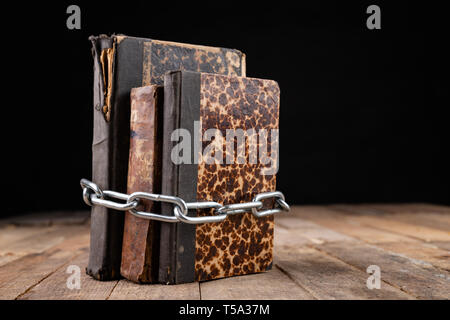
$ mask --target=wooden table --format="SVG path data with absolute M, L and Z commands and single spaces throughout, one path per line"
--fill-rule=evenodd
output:
M 222 279 L 208 282 L 172 286 L 160 285 L 138 285 L 125 280 L 102 282 L 96 281 L 85 275 L 84 270 L 87 263 L 89 238 L 89 212 L 69 212 L 50 214 L 34 214 L 0 221 L 0 299 L 450 299 L 450 207 L 425 204 L 379 205 L 361 205 L 300 206 L 294 207 L 291 213 L 277 216 L 276 223 L 274 268 L 268 273 Z M 81 270 L 81 289 L 68 289 L 66 283 L 70 274 L 66 272 L 70 265 L 80 266 Z M 381 288 L 369 290 L 366 283 L 369 276 L 366 269 L 371 265 L 379 266 L 381 273 Z

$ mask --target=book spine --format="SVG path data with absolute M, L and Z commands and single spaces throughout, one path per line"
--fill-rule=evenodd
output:
M 130 143 L 127 190 L 128 194 L 139 191 L 151 193 L 160 193 L 160 173 L 161 169 L 160 150 L 160 140 L 159 127 L 161 123 L 158 119 L 162 112 L 163 92 L 162 87 L 152 86 L 131 89 Z M 127 212 L 125 216 L 124 231 L 122 250 L 121 275 L 131 281 L 139 283 L 151 283 L 157 281 L 159 252 L 159 223 L 155 221 L 139 218 Z M 141 199 L 142 207 L 137 209 L 149 212 L 160 212 L 159 203 Z
M 94 65 L 94 115 L 92 157 L 92 180 L 103 189 L 126 193 L 129 144 L 130 90 L 134 87 L 140 87 L 142 80 L 142 43 L 134 40 L 123 39 L 119 42 L 116 37 L 90 37 L 93 45 Z M 122 212 L 94 205 L 91 212 L 91 226 L 89 262 L 86 272 L 96 279 L 105 281 L 120 278 L 121 256 L 124 216 Z
M 163 195 L 177 195 L 177 179 L 178 181 L 176 166 L 171 159 L 171 151 L 173 143 L 171 139 L 172 132 L 179 127 L 179 111 L 181 84 L 181 73 L 177 72 L 168 72 L 164 78 L 164 103 L 163 126 L 162 168 L 161 190 Z M 176 262 L 176 230 L 177 224 L 161 223 L 160 244 L 159 279 L 159 282 L 168 284 L 175 282 Z M 169 204 L 161 203 L 161 210 L 163 214 L 172 215 L 173 206 Z
M 162 181 L 162 193 L 180 197 L 187 202 L 197 202 L 197 185 L 198 165 L 194 163 L 192 153 L 190 153 L 191 161 L 175 164 L 173 158 L 173 147 L 180 141 L 172 141 L 174 130 L 180 128 L 189 132 L 191 146 L 195 143 L 194 122 L 199 120 L 200 82 L 200 74 L 193 72 L 182 72 L 178 71 L 169 73 L 165 76 L 164 87 L 164 109 Z M 161 223 L 159 282 L 171 284 L 193 282 L 195 274 L 195 225 L 181 223 L 177 224 Z M 173 215 L 173 204 L 162 204 L 162 212 L 169 215 Z M 188 135 L 180 139 L 189 139 Z

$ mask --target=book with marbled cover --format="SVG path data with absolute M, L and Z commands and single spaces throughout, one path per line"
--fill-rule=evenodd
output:
M 217 153 L 223 151 L 222 160 L 214 155 L 216 160 L 207 159 L 213 154 L 205 151 L 212 142 L 204 139 L 207 130 L 218 130 L 224 138 L 228 130 L 242 130 L 246 132 L 277 131 L 279 120 L 279 87 L 275 81 L 204 73 L 178 71 L 168 73 L 165 78 L 164 87 L 164 122 L 162 176 L 162 193 L 178 196 L 187 202 L 214 201 L 223 204 L 250 202 L 257 193 L 272 191 L 276 189 L 276 172 L 264 171 L 267 165 L 259 161 L 250 161 L 250 148 L 259 148 L 262 141 L 248 138 L 243 161 L 227 162 L 224 158 L 236 156 L 226 154 L 227 149 L 219 145 Z M 193 225 L 184 223 L 172 224 L 162 224 L 160 246 L 160 261 L 159 278 L 162 283 L 178 283 L 207 280 L 266 271 L 272 267 L 272 256 L 274 223 L 273 216 L 257 218 L 250 213 L 229 215 L 223 222 Z M 171 140 L 171 132 L 180 128 L 187 130 L 192 138 L 192 144 L 200 143 L 202 147 L 198 151 L 198 160 L 192 155 L 191 161 L 172 162 L 173 150 L 180 142 Z M 278 166 L 278 148 L 269 149 L 271 158 L 276 160 L 271 166 Z M 173 210 L 173 205 L 162 205 L 162 211 L 170 215 Z M 197 216 L 212 215 L 212 210 L 196 210 Z M 268 135 L 267 143 L 272 146 L 278 144 Z M 264 207 L 272 206 L 274 201 L 268 201 Z

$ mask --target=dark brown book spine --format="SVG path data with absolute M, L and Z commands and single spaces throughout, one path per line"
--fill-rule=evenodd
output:
M 170 140 L 171 133 L 179 127 L 179 109 L 181 85 L 181 80 L 180 73 L 171 72 L 166 75 L 164 81 L 164 104 L 163 127 L 162 168 L 162 193 L 169 195 L 176 195 L 177 191 L 175 181 L 176 167 L 172 162 L 170 156 L 173 143 Z M 159 282 L 164 283 L 173 283 L 175 279 L 176 251 L 176 229 L 177 225 L 173 224 L 163 224 L 161 225 L 160 246 L 159 277 Z M 172 205 L 161 203 L 161 210 L 163 214 L 172 215 Z
M 141 86 L 142 80 L 142 43 L 137 41 L 119 41 L 114 37 L 99 36 L 90 38 L 93 44 L 94 66 L 94 120 L 92 152 L 93 159 L 92 170 L 92 180 L 105 190 L 113 190 L 119 192 L 126 192 L 129 143 L 130 92 L 131 88 Z M 90 252 L 87 273 L 96 279 L 101 280 L 119 279 L 120 275 L 121 253 L 123 232 L 124 214 L 125 213 L 99 206 L 93 206 L 91 212 Z
M 151 193 L 160 193 L 160 178 L 161 164 L 160 153 L 161 140 L 159 127 L 162 123 L 157 116 L 162 114 L 163 91 L 161 86 L 147 86 L 132 89 L 131 96 L 130 141 L 130 148 L 128 170 L 128 194 L 139 191 Z M 160 224 L 156 221 L 137 218 L 127 211 L 125 218 L 122 254 L 121 273 L 125 278 L 138 283 L 148 283 L 157 282 L 159 250 L 159 230 Z M 148 212 L 160 212 L 159 203 L 146 200 L 141 200 L 142 207 L 137 209 Z
M 189 72 L 183 73 L 178 71 L 166 74 L 164 83 L 165 97 L 164 103 L 163 148 L 162 183 L 162 193 L 178 196 L 187 202 L 195 202 L 197 198 L 197 179 L 198 167 L 196 163 L 175 165 L 171 158 L 172 149 L 176 142 L 171 141 L 171 134 L 176 129 L 182 128 L 191 132 L 192 146 L 194 142 L 194 121 L 199 121 L 200 117 L 200 92 L 199 88 L 200 82 L 200 73 Z M 195 273 L 195 225 L 181 223 L 169 225 L 165 223 L 161 231 L 161 252 L 159 278 L 162 283 L 180 283 L 193 282 Z M 173 205 L 167 204 L 162 204 L 162 212 L 173 216 Z

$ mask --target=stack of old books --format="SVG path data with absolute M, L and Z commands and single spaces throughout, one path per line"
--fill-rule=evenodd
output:
M 278 136 L 269 133 L 278 130 L 279 108 L 279 87 L 275 81 L 246 77 L 246 62 L 244 53 L 236 50 L 185 44 L 116 35 L 110 36 L 92 37 L 94 64 L 94 100 L 93 179 L 101 188 L 129 194 L 137 191 L 177 196 L 191 202 L 213 201 L 223 204 L 249 202 L 258 193 L 272 191 L 276 188 L 277 151 L 274 142 L 278 143 Z M 88 274 L 99 280 L 117 279 L 122 276 L 132 281 L 142 283 L 178 283 L 199 281 L 266 271 L 272 267 L 273 229 L 273 216 L 257 218 L 250 213 L 229 215 L 223 222 L 201 224 L 169 223 L 139 218 L 129 212 L 123 213 L 100 206 L 93 206 L 91 218 L 91 241 Z M 139 210 L 167 214 L 174 208 L 144 199 Z M 240 132 L 249 142 L 243 146 L 239 144 Z M 197 216 L 210 215 L 210 210 L 197 210 Z M 264 148 L 270 150 L 263 159 L 259 159 Z

